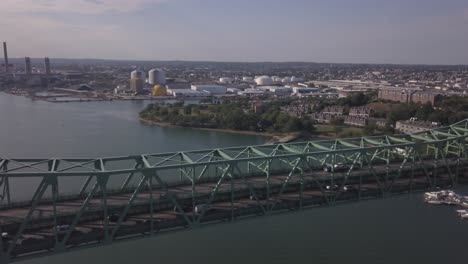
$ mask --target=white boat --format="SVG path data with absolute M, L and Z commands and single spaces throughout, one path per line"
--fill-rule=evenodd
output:
M 463 219 L 468 219 L 468 213 L 464 213 L 466 214 L 462 214 L 461 217 Z
M 461 209 L 463 210 L 456 210 L 456 211 L 460 216 L 466 214 L 468 214 L 468 210 L 467 210 Z
M 437 193 L 433 192 L 427 192 L 424 194 L 426 199 L 436 199 L 437 197 Z
M 442 202 L 438 200 L 426 200 L 427 203 L 432 204 L 442 204 Z

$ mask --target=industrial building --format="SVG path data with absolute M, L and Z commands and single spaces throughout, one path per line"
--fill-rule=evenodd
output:
M 233 79 L 231 79 L 233 78 L 223 77 L 219 79 L 219 82 L 224 84 L 228 84 L 233 82 Z
M 217 85 L 191 85 L 191 90 L 202 92 L 206 92 L 213 95 L 226 94 L 227 92 L 227 88 L 223 86 Z
M 191 84 L 187 80 L 178 78 L 166 78 L 166 85 L 167 89 L 191 89 Z
M 197 98 L 210 96 L 211 95 L 207 92 L 200 91 L 189 89 L 168 89 L 167 92 L 168 94 L 178 98 Z
M 266 91 L 257 89 L 250 88 L 248 89 L 243 90 L 245 91 L 239 91 L 238 93 L 239 95 L 256 96 L 264 95 Z
M 278 86 L 258 86 L 257 89 L 276 94 L 282 94 L 280 95 L 290 94 L 292 93 L 292 89 L 290 87 Z
M 148 76 L 148 83 L 154 85 L 165 85 L 166 83 L 166 72 L 160 69 L 153 69 L 149 71 Z
M 319 88 L 303 87 L 293 87 L 292 90 L 293 94 L 299 96 L 299 95 L 303 95 L 313 93 L 319 92 Z

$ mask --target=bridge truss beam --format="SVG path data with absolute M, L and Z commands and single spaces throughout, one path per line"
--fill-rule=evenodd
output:
M 201 150 L 92 159 L 0 159 L 0 229 L 11 237 L 0 241 L 0 262 L 7 263 L 27 254 L 41 254 L 66 251 L 74 247 L 97 243 L 107 244 L 125 238 L 141 234 L 150 235 L 181 228 L 192 228 L 213 222 L 230 221 L 254 215 L 266 215 L 289 210 L 294 211 L 309 207 L 326 205 L 330 206 L 345 201 L 376 197 L 386 197 L 393 194 L 457 184 L 467 163 L 468 120 L 450 126 L 411 135 L 381 136 L 268 145 Z M 36 186 L 32 195 L 20 191 L 26 182 Z

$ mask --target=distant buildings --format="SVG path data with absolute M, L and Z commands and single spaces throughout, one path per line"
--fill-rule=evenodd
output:
M 186 80 L 178 78 L 166 78 L 166 85 L 167 89 L 191 89 L 191 83 Z
M 409 88 L 380 88 L 378 94 L 378 98 L 381 100 L 386 100 L 404 103 L 408 103 L 410 102 L 423 104 L 430 102 L 433 106 L 440 96 L 439 93 L 434 92 L 430 91 L 425 91 Z
M 318 123 L 326 124 L 330 124 L 332 119 L 335 117 L 333 116 L 328 114 L 318 113 L 314 113 L 316 114 L 311 114 L 310 117 Z
M 301 117 L 308 113 L 309 111 L 308 106 L 306 105 L 287 105 L 289 106 L 284 106 L 280 108 L 282 112 L 284 112 L 291 116 L 300 117 Z
M 257 87 L 258 90 L 262 90 L 266 92 L 272 93 L 276 95 L 290 95 L 292 91 L 292 89 L 288 87 L 282 86 L 261 86 Z
M 393 88 L 380 88 L 378 94 L 378 99 L 382 100 L 386 100 L 404 103 L 406 103 L 410 102 L 411 95 L 415 90 L 411 89 Z
M 370 107 L 354 107 L 350 108 L 349 112 L 349 116 L 358 117 L 362 117 L 366 118 L 370 117 L 371 113 L 372 113 L 372 109 L 368 108 Z
M 223 86 L 217 85 L 201 85 L 197 84 L 195 85 L 191 85 L 191 90 L 202 92 L 206 92 L 212 95 L 216 95 L 225 94 L 227 93 L 227 88 Z
M 411 97 L 411 102 L 417 103 L 424 104 L 428 102 L 432 104 L 430 105 L 434 105 L 437 100 L 439 99 L 440 95 L 437 93 L 436 93 L 429 91 L 418 91 L 414 93 L 413 93 Z
M 223 84 L 228 84 L 233 82 L 233 79 L 228 77 L 223 77 L 219 79 L 219 82 Z
M 352 126 L 363 127 L 367 125 L 368 123 L 368 118 L 364 117 L 356 116 L 346 116 L 344 119 L 344 124 Z
M 181 98 L 195 98 L 206 97 L 210 95 L 208 92 L 199 91 L 190 89 L 168 89 L 167 92 L 170 95 L 174 97 Z
M 396 124 L 395 129 L 400 132 L 408 134 L 427 131 L 440 126 L 440 123 L 436 122 L 421 121 L 417 121 L 415 118 L 411 118 L 413 119 L 402 121 L 404 120 L 397 121 Z
M 368 120 L 368 124 L 373 124 L 377 126 L 379 128 L 385 128 L 387 125 L 387 119 L 383 118 L 369 118 Z
M 329 107 L 325 107 L 321 112 L 322 114 L 334 116 L 342 116 L 344 113 L 344 108 L 340 106 L 327 106 Z

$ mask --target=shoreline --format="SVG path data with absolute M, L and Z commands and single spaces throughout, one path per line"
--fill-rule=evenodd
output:
M 139 120 L 144 123 L 151 125 L 154 125 L 164 127 L 170 127 L 187 128 L 199 130 L 210 131 L 222 132 L 235 134 L 252 135 L 260 136 L 268 138 L 265 144 L 284 143 L 290 142 L 301 137 L 302 132 L 283 133 L 261 132 L 241 130 L 226 129 L 216 128 L 209 128 L 195 127 L 175 125 L 170 123 L 160 122 L 149 120 L 139 117 Z

